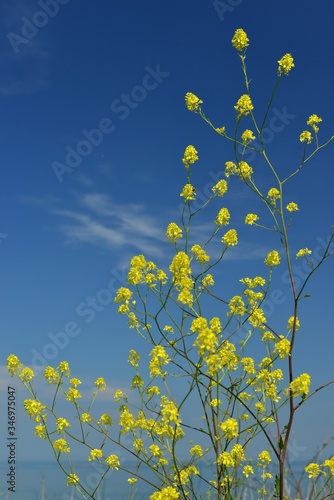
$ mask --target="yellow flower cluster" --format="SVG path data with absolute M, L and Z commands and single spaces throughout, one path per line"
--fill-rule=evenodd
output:
M 41 402 L 31 399 L 27 399 L 25 400 L 24 401 L 24 407 L 29 416 L 30 417 L 34 417 L 34 421 L 36 422 L 40 422 L 41 420 L 45 420 L 46 416 L 44 412 L 46 406 L 41 403 Z
M 227 183 L 225 180 L 226 179 L 222 179 L 218 181 L 215 186 L 212 187 L 212 192 L 216 195 L 220 197 L 224 195 L 226 192 L 228 188 Z
M 307 248 L 303 248 L 299 250 L 296 255 L 296 258 L 304 257 L 305 256 L 310 255 L 312 254 L 312 250 L 310 250 Z
M 291 70 L 295 65 L 294 66 L 294 61 L 292 56 L 290 53 L 286 53 L 278 62 L 278 74 L 281 75 L 283 74 L 288 75 Z
M 194 146 L 190 145 L 186 147 L 182 161 L 187 169 L 189 169 L 191 164 L 195 163 L 198 159 L 198 153 Z
M 307 142 L 305 143 L 310 144 L 312 140 L 312 137 L 311 132 L 307 131 L 303 131 L 300 135 L 300 142 Z
M 264 287 L 263 286 L 265 285 L 266 281 L 264 278 L 257 276 L 252 279 L 247 277 L 245 278 L 240 279 L 240 282 L 244 284 L 249 288 L 254 288 L 258 286 Z
M 253 174 L 253 170 L 251 166 L 246 162 L 241 160 L 238 164 L 238 166 L 234 163 L 228 160 L 225 164 L 225 176 L 228 177 L 232 175 L 235 175 L 244 180 L 250 179 L 252 174 Z
M 299 209 L 298 204 L 294 202 L 290 202 L 286 207 L 287 211 L 292 212 L 298 211 Z
M 246 215 L 244 223 L 248 225 L 253 225 L 258 219 L 259 221 L 259 216 L 255 214 L 251 213 L 250 213 Z
M 221 208 L 218 213 L 216 218 L 215 221 L 214 221 L 217 226 L 228 225 L 230 220 L 230 214 L 228 209 L 226 208 Z
M 249 44 L 249 40 L 247 36 L 247 35 L 243 29 L 240 28 L 236 30 L 234 35 L 232 39 L 232 43 L 233 47 L 237 49 L 238 51 L 242 51 L 247 48 Z
M 67 476 L 68 477 L 67 482 L 67 486 L 74 485 L 76 485 L 79 481 L 79 477 L 74 473 L 72 473 Z
M 268 192 L 267 196 L 273 204 L 274 204 L 276 200 L 280 198 L 280 194 L 279 190 L 275 188 L 271 188 Z
M 167 226 L 166 235 L 168 241 L 171 242 L 175 242 L 179 239 L 182 238 L 182 231 L 181 229 L 176 223 L 172 222 Z
M 202 265 L 210 261 L 210 257 L 200 245 L 196 244 L 194 245 L 193 245 L 191 249 L 191 253 L 193 253 L 197 261 Z
M 175 255 L 169 268 L 173 276 L 173 283 L 179 292 L 177 300 L 183 304 L 188 304 L 186 305 L 192 306 L 193 302 L 193 297 L 192 293 L 193 285 L 193 281 L 191 277 L 191 273 L 190 260 L 188 255 L 185 252 L 181 251 Z
M 226 245 L 226 247 L 234 246 L 238 244 L 238 238 L 237 231 L 234 229 L 230 229 L 230 230 L 226 232 L 222 238 L 222 242 Z
M 291 347 L 290 341 L 288 339 L 284 338 L 285 337 L 281 335 L 279 336 L 280 340 L 276 342 L 273 354 L 278 354 L 281 359 L 285 359 L 290 353 Z
M 162 367 L 170 362 L 170 359 L 166 352 L 164 347 L 160 345 L 156 345 L 152 350 L 150 354 L 151 358 L 149 365 L 150 373 L 151 378 L 159 376 L 163 378 L 165 377 L 167 372 L 163 371 Z
M 251 98 L 248 94 L 243 94 L 238 100 L 235 106 L 234 107 L 238 113 L 237 119 L 238 117 L 238 119 L 242 117 L 243 116 L 247 116 L 254 108 Z
M 104 455 L 103 454 L 101 449 L 92 449 L 88 457 L 88 461 L 93 461 L 98 458 L 100 458 Z
M 196 192 L 195 188 L 189 183 L 187 183 L 183 188 L 180 194 L 181 197 L 183 197 L 185 202 L 188 201 L 195 200 L 195 196 Z
M 239 433 L 239 427 L 238 422 L 235 418 L 230 418 L 220 424 L 219 427 L 222 429 L 223 433 L 225 439 L 229 439 L 230 440 L 236 437 L 238 437 Z
M 180 494 L 178 492 L 176 488 L 169 486 L 167 487 L 162 489 L 154 493 L 150 496 L 150 500 L 177 500 L 180 498 Z
M 320 128 L 316 125 L 321 122 L 322 122 L 322 119 L 315 114 L 313 114 L 308 118 L 307 123 L 307 125 L 311 126 L 316 134 L 318 133 L 319 129 Z
M 114 454 L 110 455 L 109 455 L 105 460 L 108 466 L 112 469 L 118 470 L 119 466 L 120 466 L 120 462 L 118 456 Z
M 19 360 L 18 357 L 12 354 L 13 355 L 9 355 L 7 359 L 7 369 L 9 373 L 13 376 L 17 374 L 20 369 L 21 369 L 22 365 Z
M 190 92 L 187 92 L 185 96 L 185 100 L 186 106 L 189 111 L 193 111 L 196 112 L 200 109 L 200 105 L 204 102 L 200 99 L 194 94 Z
M 255 137 L 252 131 L 248 129 L 247 129 L 242 133 L 241 138 L 243 145 L 246 145 L 251 141 L 255 140 Z
M 70 448 L 68 444 L 65 439 L 61 438 L 53 442 L 53 448 L 54 450 L 59 452 L 60 453 L 68 453 L 70 452 Z
M 146 284 L 152 287 L 156 287 L 156 283 L 166 284 L 167 280 L 166 274 L 151 261 L 146 261 L 144 255 L 137 255 L 132 258 L 130 262 L 130 268 L 128 274 L 128 284 L 133 285 Z M 125 302 L 125 306 L 129 305 L 129 301 L 132 296 L 132 292 L 122 286 L 116 294 L 115 302 Z M 128 311 L 128 307 L 125 307 L 123 311 L 119 309 L 119 313 L 126 314 Z
M 265 264 L 269 267 L 272 267 L 277 265 L 280 264 L 280 256 L 278 252 L 279 251 L 274 250 L 270 252 L 269 252 L 265 260 Z
M 296 378 L 290 383 L 289 388 L 292 393 L 294 397 L 301 396 L 305 396 L 308 394 L 311 382 L 311 377 L 307 373 L 303 373 L 303 374 Z
M 56 432 L 59 433 L 64 432 L 64 429 L 68 428 L 70 425 L 70 423 L 64 418 L 59 417 L 56 421 Z

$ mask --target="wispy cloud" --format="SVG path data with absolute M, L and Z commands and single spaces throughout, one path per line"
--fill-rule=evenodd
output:
M 157 257 L 162 255 L 161 243 L 166 240 L 160 220 L 147 213 L 147 209 L 143 206 L 138 204 L 125 204 L 115 203 L 108 195 L 95 193 L 96 194 L 85 194 L 77 197 L 80 207 L 70 210 L 59 209 L 53 210 L 54 214 L 60 216 L 68 222 L 58 224 L 59 228 L 65 238 L 65 244 L 88 244 L 118 251 L 137 251 Z

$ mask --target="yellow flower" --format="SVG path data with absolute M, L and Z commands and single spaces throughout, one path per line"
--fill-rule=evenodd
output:
M 92 421 L 93 419 L 89 413 L 83 413 L 80 418 L 81 421 L 85 423 L 88 423 Z
M 9 355 L 7 359 L 7 369 L 9 373 L 13 376 L 18 373 L 18 372 L 22 366 L 22 362 L 21 364 L 18 358 L 18 357 L 12 354 L 13 355 Z
M 316 463 L 310 463 L 309 465 L 305 467 L 305 472 L 308 473 L 308 477 L 312 479 L 316 478 L 322 471 L 321 472 L 320 466 Z
M 237 231 L 234 229 L 230 229 L 232 230 L 227 231 L 223 237 L 222 238 L 222 242 L 227 246 L 225 247 L 234 246 L 238 244 L 238 242 Z
M 246 145 L 251 141 L 255 140 L 255 137 L 252 131 L 248 129 L 247 129 L 242 133 L 241 138 L 243 145 Z
M 300 142 L 307 142 L 305 143 L 310 144 L 312 140 L 312 136 L 310 132 L 308 131 L 303 131 L 300 135 Z
M 190 92 L 188 92 L 187 94 L 186 92 L 185 98 L 186 106 L 189 111 L 193 111 L 196 112 L 199 110 L 200 106 L 200 105 L 204 102 L 200 99 L 194 94 Z
M 254 474 L 254 471 L 252 466 L 248 465 L 247 465 L 243 467 L 243 472 L 242 470 L 243 475 L 247 478 L 250 476 L 248 475 Z
M 196 163 L 194 162 L 198 160 L 198 153 L 194 146 L 190 145 L 186 147 L 182 161 L 187 169 L 188 168 L 189 168 L 191 164 Z
M 61 373 L 65 376 L 67 377 L 70 376 L 70 370 L 69 365 L 67 361 L 63 361 L 59 364 L 58 368 L 60 372 Z
M 118 456 L 114 454 L 110 455 L 105 459 L 105 460 L 109 467 L 113 469 L 118 470 L 120 463 Z M 129 484 L 132 484 L 137 480 L 133 481 Z
M 199 445 L 194 445 L 189 451 L 189 452 L 192 456 L 196 456 L 201 457 L 203 454 L 203 450 L 201 446 Z
M 286 209 L 290 212 L 294 212 L 299 210 L 299 208 L 297 204 L 293 202 L 290 202 L 286 207 Z
M 236 30 L 234 35 L 232 39 L 232 43 L 233 47 L 237 49 L 238 51 L 242 51 L 247 48 L 249 44 L 249 40 L 247 36 L 247 35 L 243 29 L 240 28 Z
M 225 180 L 226 179 L 222 179 L 218 181 L 216 185 L 212 187 L 212 191 L 214 194 L 215 195 L 219 196 L 223 196 L 226 192 L 228 188 L 227 183 Z
M 246 215 L 245 220 L 245 224 L 252 225 L 259 219 L 258 215 L 251 213 L 250 213 Z
M 201 284 L 204 288 L 209 286 L 213 286 L 214 284 L 214 280 L 212 275 L 210 274 L 208 274 L 202 279 Z
M 226 127 L 224 126 L 220 127 L 215 128 L 215 131 L 221 135 L 224 135 L 222 136 L 226 135 Z
M 307 121 L 307 125 L 311 126 L 316 134 L 317 132 L 318 134 L 319 128 L 316 124 L 322 122 L 322 119 L 315 114 L 312 114 Z
M 78 483 L 79 482 L 79 478 L 76 474 L 72 473 L 67 476 L 68 477 L 67 482 L 67 486 L 71 485 L 75 484 L 74 485 Z
M 46 407 L 45 405 L 38 401 L 30 399 L 26 399 L 28 400 L 24 400 L 24 407 L 29 416 L 30 417 L 34 417 L 35 422 L 39 422 L 42 420 L 40 419 L 45 419 L 46 415 L 42 413 Z
M 107 425 L 112 426 L 113 424 L 112 418 L 111 418 L 109 414 L 105 413 L 101 415 L 99 421 L 97 422 L 99 426 L 100 425 Z
M 235 296 L 229 301 L 229 305 L 230 311 L 226 314 L 229 315 L 231 314 L 243 316 L 245 314 L 246 310 L 244 302 L 241 296 Z
M 95 382 L 95 384 L 98 390 L 103 391 L 101 390 L 106 390 L 106 383 L 104 378 L 103 377 L 99 377 Z
M 71 378 L 73 379 L 69 379 L 71 380 L 69 381 L 72 386 L 76 388 L 78 385 L 82 384 L 81 380 L 80 380 L 77 378 Z
M 300 375 L 300 376 L 296 378 L 290 383 L 289 387 L 294 397 L 300 396 L 304 396 L 308 394 L 310 385 L 311 383 L 311 376 L 305 373 Z
M 60 453 L 68 453 L 70 452 L 70 448 L 68 444 L 65 439 L 61 438 L 53 442 L 53 446 L 54 450 L 59 452 Z
M 19 375 L 19 379 L 20 378 L 22 382 L 30 382 L 31 380 L 34 376 L 34 372 L 31 368 L 27 367 L 25 369 L 24 367 Z
M 214 222 L 215 222 L 216 225 L 220 226 L 224 225 L 228 225 L 229 223 L 230 218 L 230 214 L 227 208 L 221 208 L 218 213 L 216 218 Z
M 149 365 L 150 371 L 150 378 L 158 376 L 164 377 L 167 373 L 161 369 L 163 365 L 167 365 L 170 361 L 170 359 L 166 352 L 164 347 L 160 345 L 156 345 L 152 350 L 150 354 L 151 358 Z
M 278 265 L 280 262 L 280 258 L 279 253 L 275 250 L 271 251 L 271 253 L 270 251 L 265 260 L 265 264 L 270 267 Z
M 181 198 L 182 197 L 187 201 L 195 200 L 195 195 L 196 191 L 194 187 L 191 184 L 187 183 L 183 188 L 180 194 Z
M 304 256 L 311 255 L 312 253 L 312 251 L 307 248 L 303 248 L 299 250 L 296 255 L 296 258 L 299 258 Z
M 59 382 L 60 378 L 59 373 L 53 367 L 49 366 L 47 366 L 44 371 L 44 378 L 47 380 L 48 384 L 55 383 L 53 384 L 57 384 Z
M 275 188 L 271 188 L 268 192 L 267 197 L 272 199 L 272 201 L 273 201 L 280 198 L 280 192 Z
M 66 400 L 73 402 L 75 402 L 77 398 L 78 399 L 82 397 L 78 390 L 76 388 L 70 387 L 66 396 Z
M 234 107 L 238 112 L 238 118 L 248 115 L 254 108 L 252 101 L 249 95 L 247 94 L 243 94 L 239 99 Z
M 323 464 L 324 467 L 329 467 L 331 471 L 331 474 L 334 475 L 334 457 L 331 458 L 326 460 L 325 460 Z
M 197 261 L 202 265 L 204 264 L 210 260 L 210 256 L 206 254 L 206 253 L 202 247 L 199 245 L 197 244 L 192 246 L 191 251 L 195 256 Z
M 294 61 L 292 56 L 290 53 L 286 53 L 278 62 L 278 74 L 281 75 L 283 74 L 288 75 L 292 68 L 295 66 L 293 61 Z
M 63 432 L 65 428 L 69 427 L 70 425 L 68 421 L 64 418 L 60 418 L 62 417 L 58 418 L 57 417 L 56 426 L 57 424 L 56 432 L 59 433 Z
M 90 452 L 88 459 L 88 461 L 92 461 L 96 459 L 96 458 L 100 458 L 104 455 L 103 454 L 101 449 L 92 449 Z
M 249 179 L 251 176 L 253 172 L 252 166 L 251 168 L 246 161 L 240 161 L 238 165 L 239 173 L 239 174 L 242 179 Z
M 278 353 L 278 354 L 281 359 L 285 359 L 290 353 L 291 345 L 289 340 L 280 335 L 279 338 L 281 339 L 275 344 L 275 348 L 273 352 L 274 354 Z
M 229 418 L 224 422 L 219 425 L 219 426 L 222 430 L 225 438 L 228 439 L 233 439 L 233 438 L 238 436 L 239 432 L 238 421 L 233 418 Z
M 227 161 L 225 164 L 225 175 L 227 178 L 231 175 L 235 175 L 238 173 L 237 166 L 231 161 Z
M 40 424 L 35 427 L 35 435 L 41 438 L 41 439 L 46 440 L 47 436 L 46 431 L 46 426 Z
M 136 483 L 137 481 L 137 479 L 132 477 L 130 478 L 127 479 L 127 480 L 130 485 L 132 485 Z
M 181 229 L 176 223 L 172 222 L 167 227 L 166 234 L 167 240 L 171 242 L 175 242 L 180 238 L 182 237 L 182 231 Z
M 250 357 L 245 357 L 241 359 L 241 363 L 246 373 L 253 374 L 257 373 L 256 372 L 256 370 L 254 366 L 254 359 Z
M 218 457 L 217 462 L 218 465 L 223 465 L 226 467 L 231 467 L 235 466 L 235 461 L 227 451 L 223 451 Z
M 292 316 L 288 319 L 287 326 L 288 331 L 292 329 L 294 325 L 296 330 L 300 327 L 300 323 L 298 317 L 294 318 L 296 317 Z
M 169 486 L 167 487 L 162 489 L 154 493 L 150 496 L 150 500 L 178 500 L 180 496 L 179 492 L 173 487 Z
M 265 450 L 258 455 L 258 466 L 263 467 L 267 465 L 271 462 L 271 458 L 269 452 Z

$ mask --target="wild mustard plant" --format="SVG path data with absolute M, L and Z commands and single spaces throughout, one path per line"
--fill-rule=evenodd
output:
M 44 377 L 53 395 L 52 403 L 48 405 L 38 399 L 32 384 L 34 373 L 13 354 L 8 357 L 8 369 L 12 377 L 17 374 L 32 396 L 23 403 L 27 413 L 36 422 L 35 435 L 50 443 L 57 461 L 67 477 L 67 484 L 75 486 L 83 498 L 97 498 L 98 489 L 110 469 L 127 471 L 131 499 L 136 481 L 144 481 L 152 487 L 151 500 L 196 499 L 212 498 L 231 500 L 237 498 L 286 498 L 286 467 L 295 414 L 318 389 L 311 388 L 312 381 L 310 373 L 295 373 L 296 335 L 302 324 L 298 316 L 299 307 L 306 285 L 317 269 L 331 254 L 332 235 L 318 263 L 312 259 L 312 252 L 305 246 L 292 256 L 288 237 L 293 227 L 294 214 L 301 209 L 294 200 L 285 201 L 284 190 L 288 181 L 297 175 L 314 155 L 333 140 L 334 136 L 321 143 L 318 138 L 320 118 L 313 113 L 305 124 L 312 129 L 301 131 L 299 138 L 303 148 L 302 162 L 284 179 L 273 166 L 263 138 L 267 118 L 279 85 L 295 66 L 292 55 L 288 53 L 278 60 L 277 79 L 264 116 L 258 117 L 252 100 L 246 65 L 246 52 L 250 42 L 244 30 L 237 29 L 231 41 L 240 58 L 246 90 L 231 110 L 236 118 L 235 128 L 230 135 L 225 126 L 215 127 L 202 111 L 203 100 L 189 91 L 184 98 L 187 109 L 203 118 L 222 139 L 232 143 L 234 155 L 225 162 L 225 177 L 235 176 L 264 204 L 261 213 L 246 212 L 244 223 L 256 230 L 275 232 L 277 236 L 276 245 L 263 258 L 261 275 L 240 276 L 238 293 L 230 293 L 227 284 L 220 290 L 218 272 L 226 257 L 241 243 L 228 206 L 229 189 L 226 179 L 222 178 L 212 187 L 211 194 L 199 209 L 192 206 L 197 194 L 192 182 L 193 169 L 200 168 L 200 155 L 193 145 L 186 146 L 182 160 L 186 173 L 186 184 L 180 188 L 183 205 L 180 221 L 169 223 L 166 229 L 166 239 L 174 254 L 164 270 L 142 255 L 132 257 L 128 274 L 128 286 L 119 288 L 115 298 L 119 313 L 127 318 L 129 328 L 135 330 L 151 347 L 148 358 L 143 361 L 148 368 L 148 380 L 142 376 L 141 354 L 130 348 L 128 362 L 134 373 L 130 388 L 139 394 L 140 406 L 130 405 L 126 394 L 119 389 L 113 394 L 118 422 L 109 414 L 96 415 L 92 406 L 99 393 L 106 389 L 106 381 L 100 377 L 96 380 L 91 403 L 85 407 L 81 405 L 80 379 L 71 376 L 68 364 L 62 361 L 58 367 L 45 367 Z M 269 323 L 263 307 L 277 268 L 288 269 L 291 291 L 291 315 L 285 319 L 286 329 L 276 330 Z M 305 469 L 312 486 L 312 498 L 327 498 L 333 494 L 334 456 L 320 463 L 312 461 Z M 71 460 L 71 448 L 80 445 L 88 462 L 97 462 L 102 468 L 100 480 L 93 491 L 89 491 L 75 471 L 75 465 Z M 216 207 L 216 217 L 207 223 L 212 232 L 208 237 L 200 236 L 193 242 L 193 219 L 209 205 Z M 263 191 L 258 182 L 256 162 L 249 166 L 244 155 L 250 149 L 265 161 L 272 184 L 268 191 Z M 310 270 L 298 290 L 292 270 L 293 258 L 306 259 Z M 70 422 L 57 412 L 56 403 L 62 396 L 73 408 L 77 420 Z M 266 447 L 254 455 L 253 446 L 264 441 Z M 216 307 L 217 315 L 208 314 L 208 300 Z M 132 458 L 135 464 L 131 470 L 126 469 L 127 458 Z M 252 342 L 262 345 L 252 357 Z M 268 214 L 272 223 L 260 223 Z M 149 466 L 150 474 L 145 474 L 143 465 Z M 240 129 L 246 120 L 249 128 Z M 298 486 L 296 494 L 303 495 Z M 118 445 L 119 455 L 113 452 Z M 251 145 L 254 140 L 260 147 Z

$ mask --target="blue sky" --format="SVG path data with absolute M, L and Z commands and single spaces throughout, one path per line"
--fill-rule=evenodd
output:
M 298 139 L 309 115 L 315 113 L 322 117 L 320 142 L 333 135 L 334 103 L 331 90 L 334 86 L 332 23 L 334 8 L 332 2 L 243 0 L 209 1 L 162 0 L 158 2 L 115 2 L 66 0 L 50 3 L 31 0 L 3 0 L 1 4 L 0 100 L 1 106 L 1 160 L 3 176 L 0 252 L 2 256 L 1 317 L 2 345 L 1 373 L 3 392 L 9 380 L 4 368 L 8 354 L 16 353 L 26 365 L 57 364 L 64 359 L 69 361 L 74 375 L 83 379 L 88 387 L 98 376 L 104 376 L 112 388 L 125 387 L 129 380 L 126 361 L 129 348 L 148 350 L 120 316 L 112 299 L 117 288 L 126 284 L 126 272 L 131 256 L 141 253 L 167 268 L 171 250 L 164 237 L 166 225 L 180 216 L 180 191 L 186 180 L 181 159 L 186 146 L 193 143 L 200 155 L 193 178 L 199 196 L 221 177 L 225 161 L 233 159 L 231 146 L 216 134 L 198 117 L 185 109 L 184 94 L 190 90 L 203 99 L 205 112 L 217 126 L 234 127 L 235 117 L 234 105 L 244 90 L 239 58 L 230 42 L 236 28 L 243 27 L 251 40 L 247 58 L 254 107 L 261 117 L 277 75 L 277 60 L 290 51 L 295 58 L 295 68 L 281 83 L 272 111 L 276 126 L 268 129 L 268 144 L 275 166 L 283 177 L 297 167 L 303 150 Z M 333 144 L 321 152 L 289 186 L 288 195 L 300 205 L 291 246 L 297 251 L 302 245 L 318 251 L 326 244 L 333 222 Z M 333 324 L 330 312 L 333 301 L 334 264 L 329 259 L 309 286 L 313 301 L 301 306 L 303 330 L 296 370 L 313 372 L 314 388 L 332 378 Z M 333 387 L 315 397 L 298 425 L 301 431 L 296 445 L 309 455 L 332 434 Z M 222 273 L 223 282 L 237 280 L 262 266 L 265 253 L 271 249 L 261 232 L 246 227 L 242 241 Z M 241 186 L 231 181 L 230 212 L 240 219 L 250 210 L 252 200 Z M 41 456 L 49 456 L 47 447 L 22 431 L 31 425 L 20 410 L 20 455 L 29 459 L 32 442 Z M 252 167 L 259 175 L 259 185 L 272 187 L 262 162 Z M 276 286 L 286 298 L 289 293 L 283 271 L 277 271 Z M 284 304 L 273 307 L 278 322 L 289 314 Z M 310 431 L 315 411 L 320 425 Z M 19 404 L 24 396 L 17 383 Z

